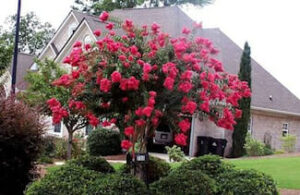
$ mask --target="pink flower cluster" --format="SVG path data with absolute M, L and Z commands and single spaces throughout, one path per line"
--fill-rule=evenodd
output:
M 57 124 L 61 122 L 62 118 L 66 117 L 70 116 L 69 115 L 66 109 L 63 108 L 60 103 L 56 98 L 52 98 L 48 100 L 47 103 L 49 107 L 52 112 L 52 116 L 53 124 Z

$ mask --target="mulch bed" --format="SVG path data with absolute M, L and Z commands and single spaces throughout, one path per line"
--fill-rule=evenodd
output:
M 104 158 L 107 160 L 121 160 L 119 161 L 124 160 L 126 160 L 126 154 L 118 154 L 120 155 L 115 155 L 105 156 Z

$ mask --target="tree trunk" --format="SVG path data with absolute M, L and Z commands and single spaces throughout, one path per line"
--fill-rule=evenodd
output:
M 72 158 L 72 147 L 73 135 L 73 131 L 68 130 L 68 136 L 67 151 L 67 158 L 68 160 Z

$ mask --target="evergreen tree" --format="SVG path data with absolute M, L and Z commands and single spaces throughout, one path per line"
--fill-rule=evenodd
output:
M 232 157 L 239 157 L 245 154 L 244 143 L 245 145 L 245 139 L 247 134 L 249 119 L 250 119 L 250 115 L 251 97 L 247 98 L 243 98 L 239 101 L 240 109 L 241 109 L 243 113 L 241 118 L 237 120 L 237 124 L 235 126 L 232 138 L 233 143 L 232 148 Z M 244 46 L 244 50 L 241 58 L 240 69 L 239 74 L 238 75 L 240 80 L 248 82 L 249 87 L 251 88 L 251 59 L 250 52 L 251 54 L 250 48 L 247 42 L 246 42 Z

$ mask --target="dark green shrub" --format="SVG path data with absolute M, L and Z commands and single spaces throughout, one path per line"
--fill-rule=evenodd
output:
M 150 156 L 148 167 L 148 182 L 151 183 L 158 180 L 162 177 L 163 177 L 167 176 L 171 168 L 169 164 L 163 160 L 162 159 Z
M 6 99 L 0 98 L 0 194 L 22 194 L 26 186 L 36 175 L 34 162 L 37 160 L 41 149 L 41 143 L 44 126 L 41 122 L 38 112 L 28 107 L 23 103 L 14 99 L 14 98 L 9 97 Z
M 41 156 L 46 156 L 50 158 L 54 158 L 55 156 L 55 149 L 56 151 L 55 140 L 56 138 L 52 136 L 44 136 L 42 140 L 42 151 Z
M 219 188 L 219 192 L 220 194 L 224 194 L 245 195 L 243 194 L 252 195 L 265 195 L 267 194 L 272 195 L 276 195 L 278 194 L 274 180 L 269 176 L 257 171 L 253 170 L 235 170 L 233 171 L 227 172 L 221 175 L 220 176 L 218 180 Z
M 68 194 L 77 195 L 87 194 L 87 190 L 88 186 L 92 185 L 94 181 L 104 176 L 99 173 L 94 171 L 88 170 L 82 167 L 73 165 L 66 165 L 68 166 L 63 166 L 59 169 L 49 172 L 45 177 L 38 181 L 33 182 L 26 191 L 25 195 L 64 195 Z
M 219 175 L 224 172 L 229 171 L 230 171 L 233 169 L 233 165 L 223 162 L 219 156 L 211 155 L 203 155 L 205 156 L 198 157 L 188 162 L 183 163 L 180 167 L 177 168 L 180 170 L 199 170 L 206 174 L 210 177 L 215 179 Z
M 162 195 L 166 194 L 179 195 L 188 194 L 207 195 L 211 195 L 216 193 L 216 189 L 215 181 L 209 177 L 205 174 L 198 170 L 177 170 L 172 172 L 167 176 L 151 184 L 150 187 L 151 192 L 156 195 L 160 194 Z
M 273 155 L 274 154 L 274 150 L 272 149 L 266 145 L 264 148 L 264 155 Z
M 92 170 L 99 172 L 106 173 L 111 173 L 115 172 L 114 169 L 104 158 L 100 157 L 90 156 L 87 155 L 79 157 L 76 159 L 71 160 L 66 164 L 81 166 L 87 169 Z
M 163 177 L 167 176 L 171 168 L 171 167 L 168 163 L 163 160 L 162 159 L 150 156 L 148 167 L 147 171 L 148 178 L 148 182 L 151 183 L 158 180 Z M 130 171 L 131 167 L 129 165 L 125 164 L 120 168 L 120 172 L 125 173 L 130 173 Z
M 92 131 L 87 140 L 87 149 L 89 154 L 95 156 L 102 156 L 119 154 L 121 151 L 121 142 L 120 133 L 112 130 L 100 128 L 97 129 L 93 131 Z
M 38 164 L 52 164 L 53 163 L 53 159 L 47 156 L 40 156 L 37 161 Z
M 147 194 L 146 190 L 146 186 L 142 181 L 131 175 L 127 174 L 109 174 L 102 178 L 99 178 L 93 182 L 93 184 L 88 186 L 88 189 L 87 194 L 108 195 L 124 195 L 122 194 L 131 195 L 138 195 Z

